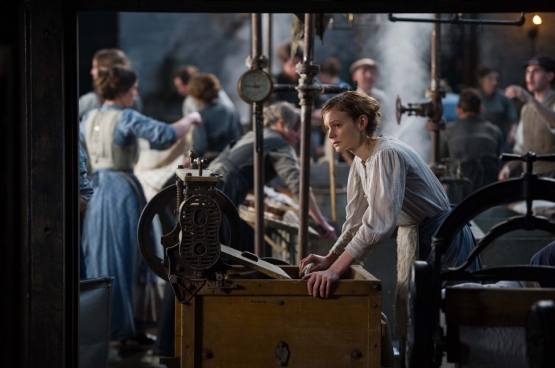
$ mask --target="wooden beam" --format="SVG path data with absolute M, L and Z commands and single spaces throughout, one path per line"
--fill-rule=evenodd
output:
M 27 344 L 25 354 L 26 364 L 20 366 L 78 367 L 78 341 L 79 265 L 78 261 L 79 247 L 78 174 L 77 67 L 77 21 L 76 12 L 69 2 L 61 0 L 33 0 L 25 2 L 25 52 L 26 56 L 25 77 L 26 93 L 25 97 L 26 127 L 25 136 L 28 158 L 22 165 L 28 165 L 26 180 L 28 200 L 26 216 L 27 233 L 23 242 L 28 252 L 25 260 L 27 267 L 26 298 L 27 323 L 26 327 Z

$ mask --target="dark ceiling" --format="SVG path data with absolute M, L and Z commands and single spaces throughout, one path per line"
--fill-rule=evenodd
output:
M 555 11 L 555 0 L 531 0 L 527 1 L 503 0 L 423 0 L 419 1 L 411 0 L 292 0 L 270 1 L 238 0 L 80 0 L 76 2 L 78 10 L 102 10 L 125 11 L 154 12 L 228 12 L 293 13 L 297 12 L 302 13 L 310 12 L 317 13 L 390 13 L 394 12 L 413 13 L 460 13 L 487 12 L 493 13 L 520 12 L 546 12 Z

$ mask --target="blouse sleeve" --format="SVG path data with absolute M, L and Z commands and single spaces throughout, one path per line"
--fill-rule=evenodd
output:
M 151 118 L 131 109 L 123 109 L 114 140 L 116 144 L 123 146 L 127 146 L 129 142 L 127 142 L 128 137 L 137 137 L 146 139 L 150 144 L 150 149 L 163 150 L 170 148 L 176 140 L 176 131 L 171 125 Z
M 337 254 L 343 253 L 346 247 L 359 229 L 362 223 L 362 218 L 368 207 L 368 201 L 364 198 L 364 194 L 360 177 L 356 172 L 355 163 L 353 162 L 350 168 L 347 186 L 347 195 L 346 220 L 342 228 L 342 233 L 331 250 L 333 252 Z
M 385 149 L 378 152 L 370 165 L 366 170 L 370 178 L 366 192 L 368 193 L 367 208 L 362 218 L 362 224 L 345 249 L 357 260 L 362 261 L 367 257 L 370 251 L 374 246 L 382 243 L 390 237 L 396 226 L 402 207 L 405 189 L 407 170 L 395 149 Z

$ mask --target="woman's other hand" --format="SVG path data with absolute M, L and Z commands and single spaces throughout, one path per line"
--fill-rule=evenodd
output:
M 315 264 L 311 267 L 311 272 L 315 271 L 319 271 L 328 269 L 335 261 L 339 256 L 331 251 L 327 256 L 323 257 L 318 255 L 312 254 L 302 259 L 299 265 L 299 272 L 302 272 L 307 265 L 311 263 Z
M 336 281 L 340 276 L 328 268 L 327 270 L 309 273 L 308 275 L 303 276 L 302 280 L 307 280 L 307 287 L 309 295 L 313 296 L 317 298 L 328 298 L 331 294 L 331 287 L 332 283 Z

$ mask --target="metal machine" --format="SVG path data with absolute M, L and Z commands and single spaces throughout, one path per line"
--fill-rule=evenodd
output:
M 239 216 L 231 200 L 215 187 L 221 178 L 205 168 L 205 158 L 196 158 L 191 154 L 192 169 L 185 169 L 180 165 L 176 171 L 176 184 L 165 188 L 150 201 L 143 211 L 139 222 L 138 241 L 141 254 L 149 267 L 160 277 L 170 282 L 175 294 L 180 302 L 186 302 L 194 291 L 185 280 L 198 279 L 220 280 L 228 266 L 221 258 L 221 247 L 218 233 L 223 214 L 226 218 L 232 229 L 229 247 L 239 248 L 241 240 L 241 229 Z M 155 237 L 153 233 L 153 224 L 158 220 L 161 225 L 162 231 L 161 243 L 164 253 L 162 261 L 155 252 Z
M 442 291 L 446 282 L 461 281 L 492 283 L 500 280 L 523 281 L 554 280 L 555 268 L 546 266 L 516 265 L 486 268 L 474 271 L 465 270 L 473 260 L 489 246 L 493 240 L 510 231 L 519 230 L 542 230 L 555 235 L 555 223 L 544 217 L 533 215 L 531 208 L 533 200 L 555 201 L 555 180 L 538 176 L 533 170 L 533 163 L 538 160 L 555 162 L 555 155 L 538 155 L 530 151 L 523 155 L 502 154 L 502 161 L 522 160 L 527 166 L 521 178 L 513 178 L 491 184 L 475 192 L 457 205 L 445 219 L 433 237 L 432 251 L 426 261 L 415 261 L 412 266 L 409 293 L 409 323 L 406 344 L 406 367 L 440 367 L 445 353 L 449 362 L 458 362 L 460 358 L 458 351 L 458 328 L 449 321 L 465 324 L 473 315 L 478 315 L 480 319 L 467 323 L 476 326 L 524 326 L 526 313 L 537 300 L 553 300 L 555 289 L 538 289 L 535 293 L 516 289 L 490 290 L 476 298 L 484 290 L 458 289 L 446 287 L 446 296 L 442 298 Z M 441 269 L 441 258 L 456 235 L 470 220 L 488 208 L 521 200 L 526 200 L 527 211 L 526 215 L 513 217 L 494 226 L 478 243 L 464 264 L 447 270 Z M 553 336 L 552 327 L 528 336 L 534 347 L 533 355 L 544 355 L 544 336 Z M 440 325 L 440 310 L 446 314 L 447 326 L 446 332 Z M 465 294 L 454 302 L 449 300 L 458 291 L 460 295 Z M 535 311 L 543 316 L 544 312 L 540 306 Z M 533 365 L 542 368 L 549 365 Z M 541 361 L 540 356 L 533 357 Z M 510 304 L 512 308 L 504 308 Z M 464 313 L 457 312 L 464 309 Z
M 160 191 L 145 207 L 141 215 L 138 228 L 138 243 L 141 254 L 147 264 L 156 275 L 170 283 L 179 303 L 186 303 L 205 285 L 219 289 L 234 288 L 233 284 L 225 281 L 227 272 L 236 263 L 259 271 L 273 278 L 290 279 L 290 277 L 274 265 L 278 260 L 272 260 L 271 264 L 249 252 L 241 252 L 242 227 L 239 213 L 229 198 L 216 187 L 221 177 L 205 168 L 206 160 L 201 157 L 197 158 L 191 151 L 191 169 L 179 166 L 176 171 L 176 183 Z M 229 237 L 229 245 L 220 244 L 221 226 L 222 221 L 228 221 Z M 157 245 L 155 232 L 156 228 L 161 228 L 160 241 L 163 251 L 163 260 L 156 252 Z

